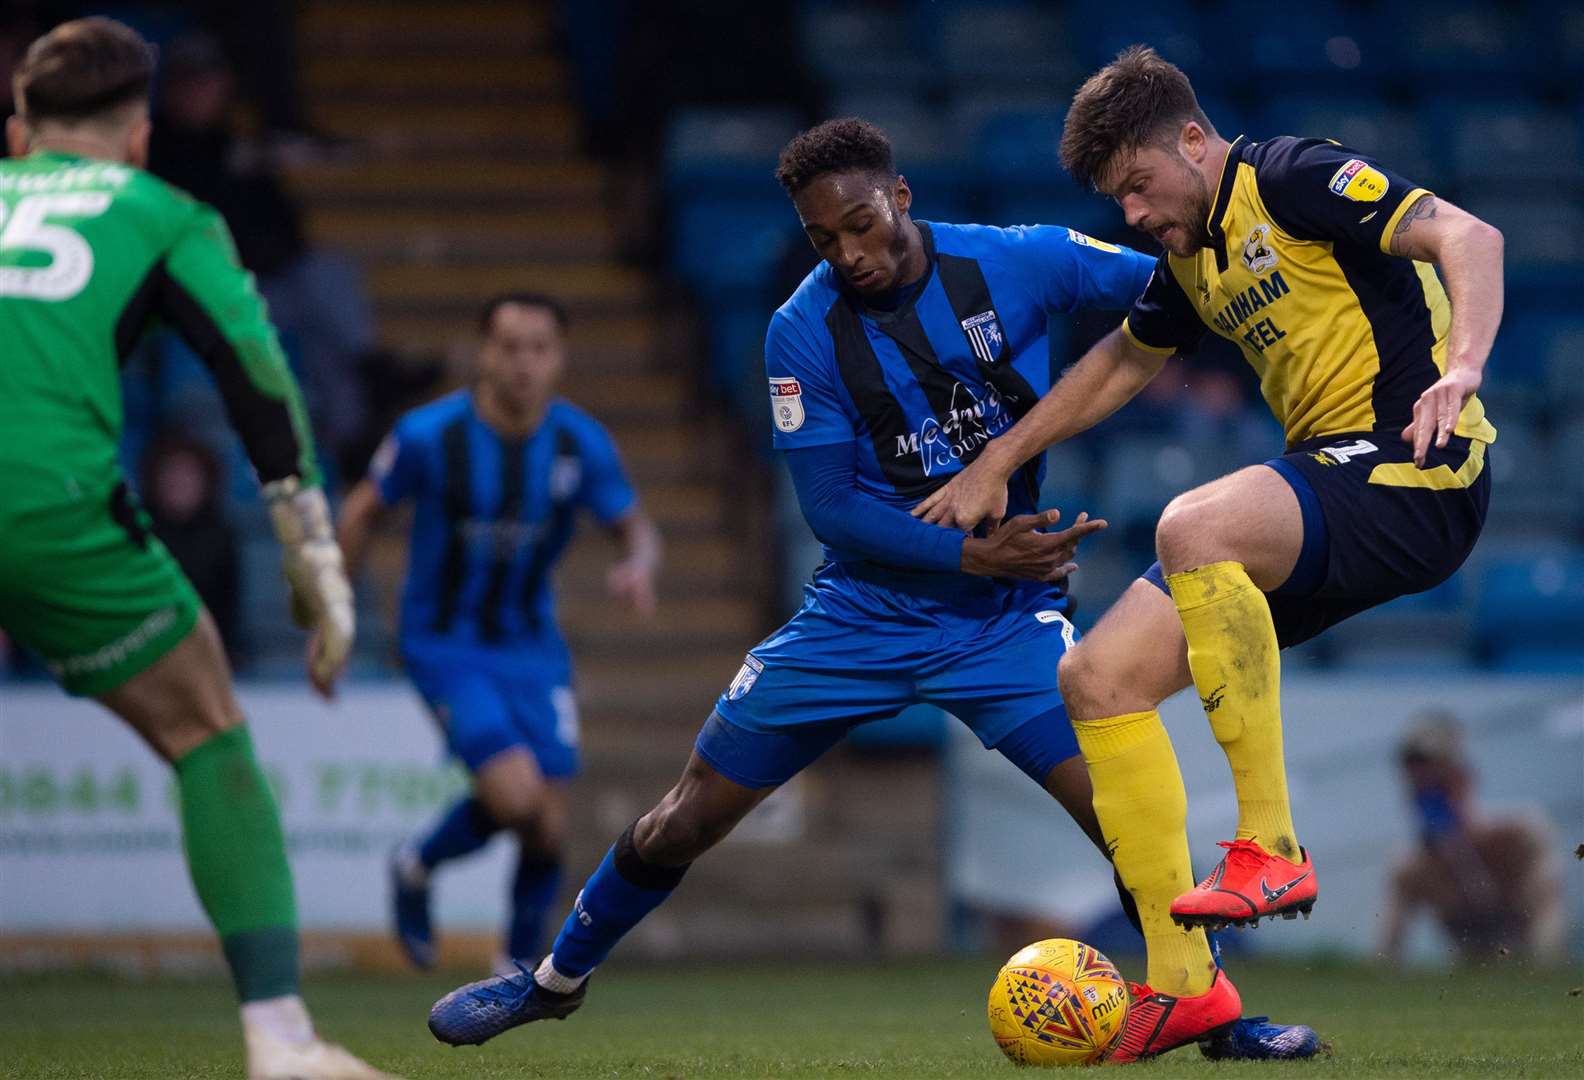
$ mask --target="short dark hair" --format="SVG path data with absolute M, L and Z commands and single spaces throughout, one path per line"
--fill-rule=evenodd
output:
M 1193 119 L 1210 135 L 1215 130 L 1201 109 L 1187 75 L 1148 46 L 1134 45 L 1122 51 L 1114 61 L 1089 78 L 1076 92 L 1065 122 L 1060 149 L 1062 165 L 1080 186 L 1093 189 L 1119 154 L 1131 154 L 1147 145 L 1173 145 L 1183 124 Z
M 883 130 L 874 124 L 856 117 L 826 121 L 795 136 L 781 151 L 775 175 L 787 194 L 793 197 L 820 176 L 831 173 L 857 171 L 883 174 L 894 179 L 896 172 L 890 141 Z
M 13 93 L 18 111 L 30 124 L 52 119 L 72 121 L 90 119 L 132 102 L 148 99 L 157 55 L 155 48 L 130 27 L 107 17 L 90 17 L 62 23 L 31 44 L 13 74 Z
M 480 308 L 478 322 L 479 331 L 486 336 L 490 333 L 495 315 L 502 307 L 516 305 L 541 308 L 549 312 L 563 334 L 568 329 L 569 319 L 566 309 L 557 299 L 546 294 L 534 291 L 513 291 L 498 294 L 488 299 Z

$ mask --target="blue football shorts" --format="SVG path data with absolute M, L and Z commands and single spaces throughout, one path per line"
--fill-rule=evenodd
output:
M 570 667 L 564 653 L 550 656 L 512 654 L 511 660 L 462 648 L 406 646 L 402 654 L 409 675 L 440 727 L 451 752 L 473 772 L 501 752 L 521 746 L 531 751 L 546 778 L 570 778 L 578 772 L 579 723 Z
M 1065 613 L 1070 603 L 1058 589 L 1038 583 L 1005 583 L 962 576 L 904 574 L 861 564 L 829 563 L 817 570 L 800 610 L 787 624 L 749 652 L 697 739 L 695 751 L 718 772 L 741 785 L 758 788 L 780 785 L 820 756 L 856 725 L 889 718 L 918 702 L 937 706 L 963 721 L 986 747 L 999 749 L 1039 783 L 1053 766 L 1078 752 L 1057 685 L 1057 663 L 1078 635 Z

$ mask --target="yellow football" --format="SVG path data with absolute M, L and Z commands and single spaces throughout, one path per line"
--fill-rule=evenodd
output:
M 991 1034 L 1007 1058 L 1020 1065 L 1061 1066 L 1098 1064 L 1114 1047 L 1122 1035 L 1129 999 L 1127 986 L 1116 967 L 1102 954 L 1088 945 L 1068 939 L 1049 939 L 1029 945 L 1010 958 L 997 974 L 989 992 L 988 1011 Z

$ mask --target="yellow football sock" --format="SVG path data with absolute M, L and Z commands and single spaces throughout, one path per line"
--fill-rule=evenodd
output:
M 1154 990 L 1180 996 L 1195 996 L 1210 989 L 1216 967 L 1203 929 L 1182 930 L 1169 918 L 1171 901 L 1194 886 L 1186 836 L 1186 793 L 1169 737 L 1157 713 L 1153 710 L 1090 721 L 1074 721 L 1075 733 L 1092 782 L 1094 808 L 1117 870 L 1137 904 L 1148 952 L 1147 982 Z
M 1278 641 L 1267 601 L 1239 562 L 1218 562 L 1167 577 L 1183 624 L 1192 676 L 1215 737 L 1225 751 L 1232 773 L 1239 806 L 1238 839 L 1256 839 L 1265 849 L 1297 863 L 1300 859 L 1286 781 L 1280 708 L 1280 661 Z

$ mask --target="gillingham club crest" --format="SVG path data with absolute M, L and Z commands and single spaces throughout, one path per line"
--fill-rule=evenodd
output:
M 994 364 L 999 357 L 1005 339 L 996 313 L 992 310 L 971 317 L 962 321 L 961 325 L 968 339 L 975 356 L 984 364 Z

